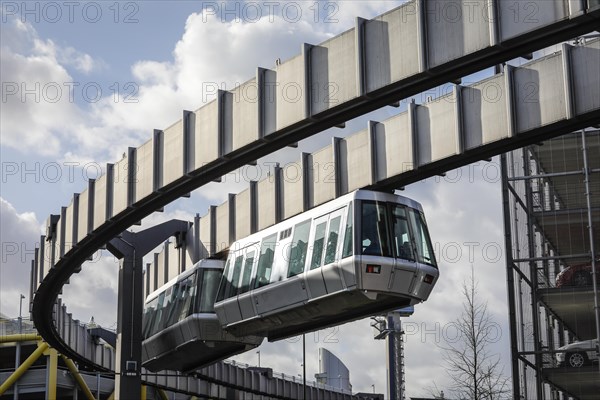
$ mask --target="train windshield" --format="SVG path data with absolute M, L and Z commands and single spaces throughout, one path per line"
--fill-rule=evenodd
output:
M 436 262 L 424 217 L 420 211 L 393 203 L 366 201 L 362 201 L 362 216 L 361 220 L 362 230 L 361 242 L 363 255 L 367 255 L 387 257 L 395 257 L 427 264 L 437 267 Z

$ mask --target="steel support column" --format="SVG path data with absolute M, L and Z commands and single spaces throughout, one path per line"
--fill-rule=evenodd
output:
M 142 386 L 140 373 L 141 369 L 142 339 L 143 285 L 143 257 L 150 251 L 170 237 L 178 233 L 186 232 L 189 227 L 188 222 L 172 220 L 137 233 L 126 231 L 108 243 L 107 248 L 114 255 L 120 259 L 117 316 L 117 334 L 115 388 L 115 400 L 121 400 L 138 398 L 141 394 Z
M 388 333 L 386 337 L 386 343 L 388 350 L 388 388 L 389 398 L 392 400 L 402 400 L 404 399 L 403 356 L 404 358 L 403 350 L 401 324 L 400 315 L 396 312 L 392 312 L 387 315 L 387 328 Z
M 539 326 L 539 307 L 537 295 L 538 283 L 538 279 L 537 266 L 535 262 L 530 262 L 529 266 L 531 285 L 531 299 L 533 332 L 536 372 L 536 399 L 543 399 L 543 392 L 542 387 L 543 383 L 541 371 L 542 363 L 542 358 L 540 353 L 541 349 Z M 527 221 L 528 257 L 532 258 L 536 257 L 535 250 L 535 243 L 533 222 L 530 214 L 534 208 L 533 203 L 533 195 L 530 182 L 526 182 L 525 188 Z M 529 147 L 524 147 L 522 151 L 524 173 L 526 176 L 531 175 L 530 156 Z
M 45 354 L 47 356 L 46 371 L 46 400 L 55 400 L 57 397 L 57 380 L 58 358 L 58 354 L 56 350 L 49 348 Z
M 502 153 L 501 158 L 502 188 L 503 213 L 505 240 L 506 268 L 507 278 L 507 291 L 509 311 L 509 321 L 511 350 L 512 388 L 514 399 L 520 392 L 520 383 L 519 362 L 517 338 L 517 334 L 516 330 L 517 324 L 514 272 L 514 265 L 512 247 L 511 218 L 509 197 L 510 195 L 508 188 L 509 183 L 508 174 L 507 155 Z
M 77 384 L 81 389 L 86 396 L 87 400 L 95 400 L 94 396 L 83 378 L 80 374 L 76 366 L 73 361 L 63 355 L 61 355 L 62 358 Z M 97 375 L 98 391 L 99 394 L 99 390 L 100 382 L 99 375 Z

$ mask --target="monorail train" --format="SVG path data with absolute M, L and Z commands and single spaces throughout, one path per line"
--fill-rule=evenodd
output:
M 153 372 L 163 370 L 190 371 L 226 358 L 252 349 L 260 345 L 265 337 L 251 336 L 237 337 L 223 331 L 214 311 L 214 303 L 218 286 L 222 276 L 224 262 L 219 260 L 208 260 L 201 261 L 148 296 L 145 303 L 143 321 L 143 366 Z
M 214 308 L 223 329 L 236 335 L 261 335 L 276 340 L 426 301 L 439 276 L 437 265 L 421 205 L 411 199 L 387 193 L 359 190 L 328 202 L 234 243 L 230 248 Z

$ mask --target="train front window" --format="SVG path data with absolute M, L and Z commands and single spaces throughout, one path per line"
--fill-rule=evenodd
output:
M 428 231 L 423 214 L 417 210 L 409 210 L 409 217 L 411 226 L 415 236 L 414 241 L 419 262 L 431 265 L 437 267 L 436 261 Z
M 386 203 L 378 203 L 367 201 L 362 202 L 362 219 L 361 217 L 362 230 L 361 234 L 362 254 L 367 255 L 388 257 L 392 257 L 387 226 L 388 221 Z
M 406 212 L 405 208 L 401 206 L 392 206 L 392 226 L 394 247 L 396 256 L 401 259 L 414 260 L 415 259 L 410 241 L 410 234 Z
M 273 266 L 274 256 L 277 240 L 277 234 L 274 234 L 264 239 L 261 245 L 261 250 L 259 258 L 256 279 L 255 284 L 255 288 L 259 288 L 268 284 L 269 283 Z
M 294 228 L 294 233 L 292 241 L 292 246 L 290 254 L 290 259 L 288 267 L 288 277 L 290 277 L 301 274 L 304 272 L 310 230 L 311 224 L 311 220 L 309 220 L 298 224 Z

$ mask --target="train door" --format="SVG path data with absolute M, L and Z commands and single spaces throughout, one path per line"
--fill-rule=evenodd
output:
M 241 275 L 241 279 L 238 292 L 238 301 L 241 314 L 243 320 L 256 316 L 256 312 L 253 300 L 250 293 L 250 289 L 253 282 L 252 278 L 254 274 L 255 265 L 257 264 L 258 256 L 260 252 L 260 248 L 259 243 L 255 243 L 244 249 L 245 255 L 243 269 Z
M 293 306 L 308 301 L 308 296 L 304 273 L 306 262 L 306 256 L 312 219 L 308 219 L 287 230 L 280 232 L 280 242 L 279 251 L 282 256 L 276 261 L 277 267 L 277 271 L 271 276 L 270 295 L 273 300 L 270 305 L 270 310 L 274 310 L 280 308 Z
M 321 270 L 327 291 L 330 294 L 343 290 L 345 286 L 341 269 L 339 264 L 340 254 L 340 238 L 342 230 L 342 225 L 343 219 L 346 214 L 346 207 L 330 213 L 326 239 Z
M 237 251 L 233 253 L 230 253 L 221 283 L 217 300 L 222 304 L 220 307 L 221 312 L 216 311 L 220 321 L 227 321 L 228 324 L 235 323 L 241 320 L 242 318 L 237 296 L 239 285 L 239 283 L 244 256 L 243 251 Z
M 389 286 L 392 292 L 399 293 L 409 293 L 417 274 L 418 269 L 414 249 L 414 235 L 409 226 L 407 211 L 405 207 L 394 205 L 390 205 L 392 240 L 392 245 L 394 249 L 395 259 L 395 266 L 390 281 Z
M 309 294 L 310 299 L 314 299 L 327 294 L 327 292 L 321 269 L 321 265 L 323 258 L 324 247 L 327 228 L 327 223 L 329 219 L 329 214 L 316 218 L 313 222 L 313 228 L 311 231 L 309 242 L 309 251 L 305 275 L 305 279 Z

